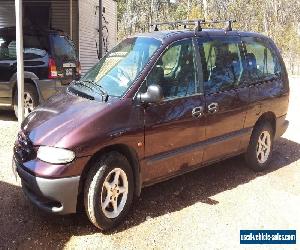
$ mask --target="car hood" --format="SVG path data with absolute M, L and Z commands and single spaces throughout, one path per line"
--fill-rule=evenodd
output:
M 27 134 L 34 145 L 42 145 L 55 146 L 64 136 L 73 132 L 91 121 L 96 119 L 109 104 L 109 103 L 90 100 L 74 95 L 66 91 L 62 92 L 62 93 L 52 97 L 42 105 L 38 106 L 33 112 L 29 114 L 22 124 L 22 129 L 25 134 Z

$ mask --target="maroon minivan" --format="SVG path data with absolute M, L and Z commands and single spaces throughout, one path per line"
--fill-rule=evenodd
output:
M 141 188 L 233 156 L 244 154 L 249 167 L 257 171 L 268 169 L 274 141 L 284 133 L 288 125 L 286 120 L 289 98 L 289 85 L 287 73 L 282 59 L 277 48 L 271 40 L 261 34 L 219 29 L 205 29 L 189 30 L 180 30 L 156 31 L 131 37 L 124 40 L 111 51 L 80 80 L 72 83 L 64 92 L 52 97 L 32 112 L 23 123 L 14 147 L 14 159 L 15 169 L 21 179 L 24 192 L 31 202 L 46 211 L 58 214 L 76 213 L 80 201 L 84 201 L 86 212 L 90 220 L 96 227 L 106 230 L 116 226 L 128 212 L 135 196 L 140 196 Z

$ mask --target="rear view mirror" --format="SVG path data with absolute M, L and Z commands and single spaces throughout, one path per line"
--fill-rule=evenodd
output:
M 140 102 L 145 103 L 158 103 L 162 100 L 163 96 L 162 88 L 158 85 L 154 84 L 148 87 L 146 92 L 144 93 L 139 93 L 138 96 L 137 96 L 140 101 Z

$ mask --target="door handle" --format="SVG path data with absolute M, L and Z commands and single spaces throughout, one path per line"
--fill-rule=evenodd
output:
M 202 116 L 203 114 L 204 108 L 201 106 L 193 108 L 192 112 L 192 116 L 198 118 Z
M 219 111 L 219 107 L 218 103 L 212 103 L 208 105 L 208 112 L 209 114 L 213 114 Z

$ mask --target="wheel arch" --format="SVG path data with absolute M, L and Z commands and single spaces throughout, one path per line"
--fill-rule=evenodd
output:
M 41 101 L 41 95 L 39 86 L 37 82 L 38 78 L 39 79 L 34 73 L 30 72 L 24 72 L 24 83 L 28 83 L 33 85 L 35 87 L 38 94 L 39 100 L 40 103 Z M 12 82 L 12 89 L 11 87 L 12 94 L 11 92 L 12 100 L 12 105 L 14 105 L 14 96 L 17 89 L 17 77 L 16 73 L 11 77 L 10 82 Z
M 268 123 L 269 121 L 273 129 L 273 136 L 275 136 L 276 132 L 276 117 L 274 113 L 270 111 L 263 113 L 259 118 L 256 123 L 255 122 L 254 128 L 258 126 L 258 124 L 260 124 L 267 121 Z
M 137 153 L 136 152 L 133 148 L 125 144 L 113 144 L 115 145 L 110 145 L 103 148 L 98 151 L 93 155 L 84 168 L 84 169 L 81 175 L 79 188 L 80 192 L 79 196 L 83 194 L 83 190 L 86 179 L 91 167 L 96 160 L 103 155 L 108 153 L 114 151 L 118 152 L 126 157 L 132 169 L 134 177 L 134 194 L 136 197 L 140 196 L 141 190 L 141 188 L 140 167 Z M 82 196 L 81 199 L 83 198 Z

